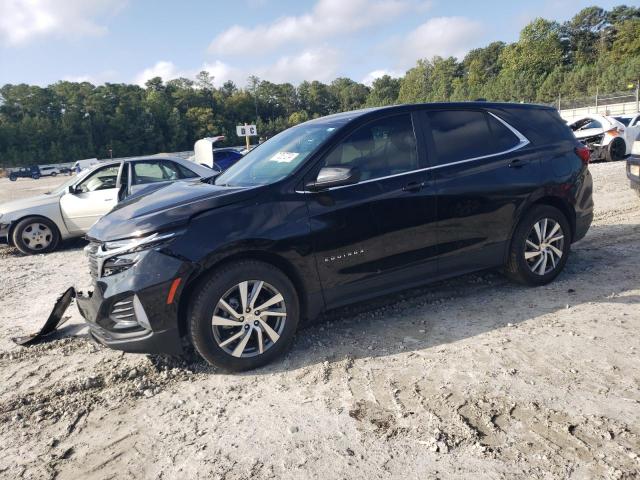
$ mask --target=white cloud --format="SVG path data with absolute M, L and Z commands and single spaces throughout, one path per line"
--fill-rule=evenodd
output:
M 107 32 L 107 28 L 96 21 L 96 17 L 101 17 L 113 15 L 126 4 L 126 0 L 0 0 L 0 44 L 11 45 L 18 45 L 25 44 L 39 37 L 56 36 L 70 37 L 103 35 Z
M 150 79 L 156 77 L 160 77 L 165 81 L 184 76 L 187 77 L 193 76 L 189 73 L 180 72 L 176 66 L 171 62 L 162 60 L 157 62 L 151 67 L 145 69 L 135 76 L 135 83 L 142 86 Z
M 303 51 L 296 55 L 281 57 L 272 64 L 258 65 L 250 69 L 237 68 L 219 60 L 211 63 L 205 63 L 196 69 L 181 69 L 172 62 L 164 60 L 156 62 L 153 66 L 146 68 L 135 76 L 134 82 L 143 87 L 146 81 L 157 76 L 162 77 L 164 82 L 180 77 L 194 79 L 198 72 L 205 70 L 214 77 L 214 85 L 220 87 L 224 82 L 231 80 L 241 87 L 245 85 L 249 75 L 256 75 L 261 79 L 278 83 L 285 82 L 298 83 L 304 80 L 312 80 L 329 81 L 335 78 L 340 65 L 341 53 L 329 48 L 318 48 Z
M 418 58 L 430 58 L 437 55 L 445 57 L 450 56 L 461 58 L 482 39 L 484 29 L 481 23 L 464 17 L 435 17 L 422 24 L 406 36 L 398 47 L 401 54 L 402 67 L 408 67 L 413 66 Z
M 382 69 L 377 69 L 379 70 L 374 70 L 370 72 L 362 79 L 361 83 L 362 83 L 368 86 L 372 85 L 373 81 L 386 75 L 396 78 L 401 77 L 405 74 L 401 71 Z
M 336 76 L 340 63 L 341 54 L 337 51 L 329 48 L 317 48 L 304 51 L 296 55 L 280 57 L 273 65 L 261 66 L 257 67 L 254 72 L 248 72 L 248 74 L 253 73 L 262 79 L 278 83 L 284 82 L 288 82 L 296 84 L 304 80 L 310 80 L 328 81 L 333 80 Z
M 411 11 L 420 11 L 429 7 L 432 2 L 413 0 L 318 0 L 311 12 L 303 15 L 283 17 L 269 24 L 259 25 L 253 28 L 247 28 L 237 25 L 233 26 L 216 36 L 208 48 L 211 53 L 222 55 L 230 55 L 267 52 L 289 43 L 310 42 L 336 35 L 346 34 L 391 21 L 395 18 Z

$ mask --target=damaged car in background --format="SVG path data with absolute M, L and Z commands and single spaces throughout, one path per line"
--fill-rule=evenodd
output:
M 591 153 L 591 161 L 603 160 L 608 161 L 616 161 L 624 159 L 630 154 L 634 142 L 640 132 L 640 125 L 627 126 L 622 122 L 614 117 L 594 114 L 583 117 L 570 123 L 569 126 L 578 140 L 582 141 L 589 149 Z

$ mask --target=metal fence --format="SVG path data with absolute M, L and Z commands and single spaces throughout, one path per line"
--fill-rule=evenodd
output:
M 554 106 L 558 109 L 563 118 L 569 119 L 591 114 L 600 114 L 611 115 L 630 114 L 635 113 L 640 111 L 640 93 L 638 87 L 635 90 L 603 94 L 597 93 L 594 95 L 570 99 L 566 99 L 559 96 Z

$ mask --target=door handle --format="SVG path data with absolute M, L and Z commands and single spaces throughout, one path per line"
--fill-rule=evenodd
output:
M 104 200 L 105 202 L 112 201 L 114 200 L 111 198 L 106 199 Z
M 406 192 L 417 192 L 421 190 L 424 186 L 424 182 L 411 182 L 404 186 L 402 190 Z
M 529 161 L 520 159 L 513 159 L 508 165 L 509 168 L 521 168 L 525 166 L 529 163 Z

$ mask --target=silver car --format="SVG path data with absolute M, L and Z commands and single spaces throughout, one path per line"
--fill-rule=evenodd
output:
M 96 221 L 111 210 L 118 202 L 130 197 L 142 195 L 147 191 L 156 190 L 160 184 L 169 182 L 211 177 L 215 175 L 217 171 L 190 161 L 163 155 L 132 158 L 103 162 L 91 169 L 82 172 L 49 193 L 7 203 L 0 205 L 0 240 L 15 246 L 25 254 L 47 253 L 54 250 L 61 240 L 83 236 Z

